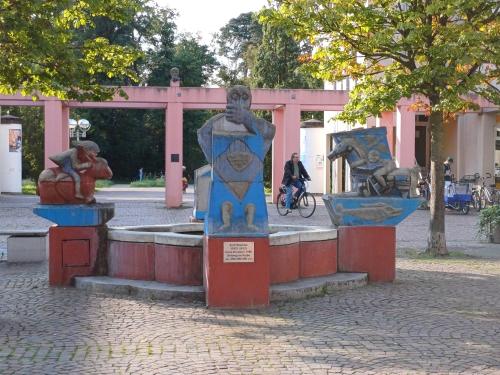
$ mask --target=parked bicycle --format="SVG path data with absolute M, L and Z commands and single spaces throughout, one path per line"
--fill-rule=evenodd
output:
M 430 207 L 430 197 L 431 193 L 430 188 L 430 179 L 429 175 L 424 175 L 421 171 L 419 174 L 418 185 L 420 196 L 425 199 L 420 207 L 422 209 L 429 209 Z
M 297 198 L 295 195 L 298 189 L 293 186 L 287 187 L 283 186 L 281 187 L 277 197 L 277 210 L 280 216 L 285 216 L 290 212 L 286 207 L 286 201 L 287 189 L 292 188 L 292 195 L 293 199 L 291 203 L 291 209 L 298 209 L 300 215 L 305 218 L 312 216 L 315 211 L 316 207 L 316 202 L 315 198 L 312 194 L 307 192 L 307 185 L 306 181 L 302 180 L 303 186 L 303 191 Z
M 480 177 L 481 183 L 478 188 L 474 189 L 473 196 L 473 204 L 474 208 L 478 211 L 488 206 L 500 204 L 500 191 L 497 191 L 494 184 L 489 186 L 485 181 L 493 177 L 490 173 L 486 173 L 486 176 Z

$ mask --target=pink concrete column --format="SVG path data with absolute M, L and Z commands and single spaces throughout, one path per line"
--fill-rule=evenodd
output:
M 167 104 L 166 114 L 165 135 L 165 178 L 166 182 L 165 193 L 165 203 L 168 208 L 179 207 L 182 202 L 182 176 L 183 154 L 183 107 L 182 103 L 172 102 Z
M 292 152 L 296 152 L 300 154 L 300 113 L 301 115 L 300 105 L 291 104 L 293 105 L 287 105 L 283 108 L 277 109 L 273 111 L 273 122 L 276 126 L 276 133 L 273 145 L 273 178 L 272 185 L 273 189 L 272 194 L 274 203 L 283 175 L 283 170 L 285 162 L 290 158 Z
M 284 157 L 283 151 L 284 143 L 284 107 L 280 107 L 272 111 L 272 122 L 276 127 L 276 131 L 275 136 L 273 142 L 272 153 L 272 197 L 274 203 L 280 186 L 283 173 L 284 161 L 283 157 Z
M 390 151 L 393 156 L 395 155 L 394 145 L 393 141 L 394 137 L 394 112 L 382 112 L 379 121 L 380 126 L 386 127 L 387 131 L 387 139 Z
M 68 132 L 69 108 L 64 106 L 62 102 L 58 100 L 46 100 L 44 103 L 44 161 L 45 168 L 51 167 L 55 165 L 48 157 L 55 154 L 63 151 L 69 148 L 69 136 Z
M 403 168 L 408 167 L 413 167 L 415 164 L 415 112 L 410 110 L 408 106 L 403 105 L 397 107 L 396 120 L 396 159 L 398 166 Z

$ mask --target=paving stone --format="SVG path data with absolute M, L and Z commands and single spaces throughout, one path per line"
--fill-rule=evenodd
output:
M 391 284 L 372 284 L 360 289 L 336 291 L 326 295 L 299 301 L 279 302 L 262 311 L 230 311 L 205 309 L 203 302 L 174 300 L 160 301 L 134 298 L 130 296 L 109 296 L 68 288 L 48 288 L 47 283 L 47 264 L 7 264 L 0 261 L 0 374 L 239 374 L 243 373 L 276 374 L 500 374 L 500 260 L 498 247 L 480 243 L 474 234 L 477 217 L 451 214 L 446 215 L 449 247 L 482 257 L 444 260 L 425 260 L 402 256 L 397 258 L 397 280 Z M 166 210 L 161 199 L 127 199 L 118 192 L 116 196 L 117 215 L 109 225 L 139 225 L 148 217 L 148 224 L 186 222 L 192 208 Z M 32 198 L 0 195 L 0 230 L 36 230 L 51 224 L 31 214 Z M 425 245 L 428 211 L 418 211 L 399 226 L 397 231 L 399 254 L 403 256 L 408 248 L 421 250 Z M 297 225 L 305 224 L 318 225 L 329 219 L 322 205 L 311 219 L 303 219 L 294 214 L 285 218 L 277 217 L 273 206 L 269 206 L 270 223 Z M 102 198 L 111 199 L 109 194 L 100 193 Z

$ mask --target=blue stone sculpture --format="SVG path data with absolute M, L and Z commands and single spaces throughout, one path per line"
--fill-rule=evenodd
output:
M 234 86 L 228 90 L 226 112 L 215 116 L 208 120 L 198 131 L 198 140 L 208 162 L 212 164 L 212 175 L 209 195 L 208 210 L 205 220 L 205 235 L 229 237 L 260 237 L 269 236 L 268 219 L 263 182 L 263 166 L 264 158 L 270 146 L 275 133 L 274 125 L 261 118 L 257 118 L 250 112 L 251 96 L 250 90 L 244 86 Z
M 341 132 L 332 134 L 336 145 L 327 157 L 332 161 L 340 157 L 345 157 L 351 169 L 351 184 L 354 192 L 331 195 L 325 195 L 323 198 L 333 224 L 338 225 L 396 225 L 413 212 L 422 202 L 417 191 L 417 186 L 419 167 L 409 168 L 397 168 L 389 149 L 385 127 L 379 127 Z

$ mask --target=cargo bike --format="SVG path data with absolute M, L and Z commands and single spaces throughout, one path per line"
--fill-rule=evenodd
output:
M 458 183 L 452 182 L 445 185 L 445 194 L 444 199 L 445 207 L 459 212 L 465 215 L 469 213 L 469 210 L 472 203 L 472 191 L 471 187 L 469 183 Z

